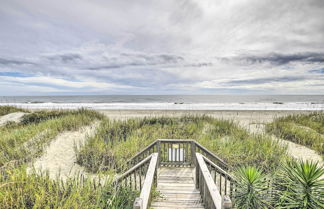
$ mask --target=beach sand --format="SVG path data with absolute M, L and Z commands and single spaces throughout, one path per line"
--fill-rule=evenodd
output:
M 74 131 L 66 131 L 59 134 L 55 138 L 46 149 L 44 153 L 40 158 L 36 159 L 34 163 L 28 168 L 28 173 L 34 169 L 40 173 L 47 171 L 50 178 L 55 179 L 59 176 L 63 180 L 80 175 L 92 178 L 96 178 L 96 175 L 86 173 L 82 167 L 76 163 L 76 159 L 75 146 L 79 147 L 85 143 L 89 136 L 92 136 L 99 125 L 98 120 L 91 125 L 82 127 L 78 130 Z
M 15 113 L 11 113 L 0 117 L 0 126 L 2 126 L 9 122 L 16 122 L 16 123 L 20 122 L 22 118 L 26 113 L 22 112 L 13 112 Z
M 259 124 L 271 122 L 274 118 L 293 114 L 309 113 L 313 111 L 298 111 L 300 110 L 288 111 L 285 110 L 281 111 L 270 111 L 260 110 L 251 111 L 253 110 L 224 111 L 220 110 L 216 111 L 208 110 L 97 110 L 102 113 L 108 117 L 114 119 L 125 119 L 132 118 L 151 117 L 166 116 L 173 117 L 177 117 L 185 115 L 207 115 L 215 118 L 222 119 L 233 120 L 237 122 L 246 127 L 254 124 L 255 123 Z

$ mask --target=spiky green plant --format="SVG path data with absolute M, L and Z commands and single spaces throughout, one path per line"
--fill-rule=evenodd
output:
M 279 198 L 278 204 L 278 208 L 301 209 L 315 209 L 324 208 L 324 168 L 317 163 L 308 161 L 290 161 L 282 166 L 282 172 L 279 173 L 277 181 L 278 198 Z
M 234 175 L 237 183 L 236 188 L 234 195 L 234 199 L 236 208 L 247 209 L 270 208 L 270 197 L 268 194 L 268 187 L 266 177 L 267 176 L 255 167 L 249 166 L 247 167 L 242 167 L 237 170 Z

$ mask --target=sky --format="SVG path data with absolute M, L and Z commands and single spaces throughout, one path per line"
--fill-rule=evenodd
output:
M 192 94 L 324 94 L 324 0 L 162 0 L 48 0 L 0 0 L 0 96 L 37 95 L 113 95 Z

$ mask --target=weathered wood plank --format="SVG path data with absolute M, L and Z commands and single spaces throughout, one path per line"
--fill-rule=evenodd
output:
M 141 209 L 146 209 L 149 207 L 149 203 L 151 195 L 151 192 L 152 186 L 154 182 L 154 178 L 157 166 L 158 157 L 158 153 L 153 153 L 151 156 L 151 160 L 149 166 L 143 185 L 139 198 L 140 198 L 142 202 L 142 206 Z M 135 205 L 134 206 L 135 208 Z
M 167 208 L 172 209 L 178 208 L 176 209 L 185 208 L 196 208 L 202 209 L 203 207 L 201 198 L 199 190 L 195 189 L 194 178 L 194 168 L 178 168 L 172 167 L 168 168 L 164 167 L 159 169 L 158 176 L 158 182 L 157 189 L 160 193 L 160 197 L 156 198 L 151 204 L 151 208 L 161 208 L 165 209 Z
M 210 203 L 212 207 L 216 209 L 222 209 L 222 198 L 216 186 L 204 160 L 202 155 L 200 153 L 196 153 L 197 165 L 196 169 L 200 169 L 201 173 L 201 175 L 199 175 L 199 185 L 204 185 L 203 188 L 198 188 L 201 189 L 199 190 L 204 189 L 203 194 L 204 195 L 203 200 L 205 200 L 204 204 L 209 205 Z
M 220 163 L 223 168 L 227 169 L 228 166 L 227 165 L 223 160 L 211 152 L 206 148 L 197 142 L 195 142 L 196 146 L 206 154 L 213 158 L 218 162 Z
M 148 162 L 151 159 L 152 155 L 151 155 L 147 157 L 139 163 L 134 166 L 128 170 L 123 174 L 116 179 L 115 182 L 115 183 L 119 184 L 118 183 L 128 176 L 134 172 L 144 164 Z

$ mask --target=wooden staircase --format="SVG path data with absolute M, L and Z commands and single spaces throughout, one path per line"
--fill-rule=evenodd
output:
M 128 170 L 114 181 L 114 185 L 119 186 L 127 187 L 135 191 L 140 191 L 140 195 L 134 200 L 133 209 L 182 209 L 186 208 L 193 209 L 232 209 L 232 203 L 230 199 L 235 187 L 235 181 L 226 171 L 228 167 L 224 161 L 201 145 L 193 140 L 169 139 L 158 139 L 152 143 L 128 161 Z M 152 195 L 155 187 L 159 196 Z
M 159 197 L 155 198 L 151 204 L 150 208 L 155 209 L 182 209 L 186 208 L 193 209 L 203 209 L 202 199 L 199 191 L 195 187 L 195 179 L 194 181 L 195 169 L 193 168 L 185 168 L 163 167 L 158 170 L 157 183 L 157 187 L 156 189 L 159 193 Z

